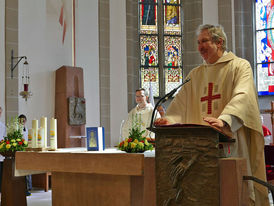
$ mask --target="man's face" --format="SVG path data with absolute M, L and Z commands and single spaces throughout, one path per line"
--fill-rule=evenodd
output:
M 136 102 L 139 106 L 139 104 L 146 104 L 147 102 L 147 100 L 145 99 L 147 99 L 143 90 L 139 91 L 136 92 L 135 100 L 136 98 Z
M 22 125 L 25 125 L 26 123 L 26 119 L 24 118 L 20 118 L 19 121 Z
M 212 39 L 209 33 L 208 34 L 208 30 L 202 30 L 198 37 L 198 41 L 197 39 L 198 45 L 198 49 L 200 53 L 200 54 L 207 63 L 211 64 L 216 62 L 220 57 L 220 50 L 222 55 L 223 52 L 220 49 L 222 45 L 221 42 L 217 43 L 212 41 Z

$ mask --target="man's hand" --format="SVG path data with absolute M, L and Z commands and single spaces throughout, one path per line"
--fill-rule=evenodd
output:
M 225 122 L 221 120 L 213 117 L 204 117 L 203 120 L 213 126 L 215 126 L 219 128 L 223 128 L 227 125 L 224 123 Z
M 167 125 L 170 124 L 168 120 L 165 118 L 159 118 L 155 120 L 154 123 L 155 126 Z

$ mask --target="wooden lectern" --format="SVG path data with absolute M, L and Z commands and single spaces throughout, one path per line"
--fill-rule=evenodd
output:
M 161 127 L 153 128 L 152 130 L 156 135 L 156 152 L 155 156 L 156 180 L 156 205 L 188 205 L 219 206 L 221 203 L 220 196 L 222 192 L 220 192 L 220 177 L 219 160 L 221 152 L 224 148 L 219 149 L 220 145 L 219 142 L 224 142 L 223 146 L 228 148 L 226 152 L 229 157 L 229 154 L 229 144 L 233 142 L 231 138 L 229 138 L 213 128 L 208 126 L 196 125 L 176 125 L 178 126 Z

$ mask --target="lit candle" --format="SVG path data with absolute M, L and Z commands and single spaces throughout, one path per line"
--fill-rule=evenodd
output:
M 57 148 L 57 119 L 51 118 L 50 123 L 50 149 L 52 150 L 56 150 Z
M 44 130 L 42 131 L 44 131 L 43 138 L 44 138 L 42 143 L 42 147 L 47 148 L 47 117 L 41 117 L 40 122 L 41 126 Z
M 32 144 L 32 148 L 36 148 L 37 146 L 38 131 L 38 120 L 34 119 L 36 120 L 32 120 L 32 127 L 33 133 Z

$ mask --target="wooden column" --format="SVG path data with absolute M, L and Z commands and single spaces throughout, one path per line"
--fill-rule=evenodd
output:
M 14 176 L 15 162 L 15 158 L 11 158 L 9 159 L 5 158 L 3 164 L 2 186 L 1 191 L 1 205 L 6 206 L 27 206 L 26 197 L 26 183 L 25 176 L 17 177 Z
M 84 97 L 83 69 L 78 67 L 63 66 L 56 70 L 56 77 L 55 100 L 55 118 L 57 118 L 57 141 L 58 148 L 81 147 L 85 146 L 85 142 L 83 138 L 79 138 L 85 135 L 85 124 L 81 125 L 69 125 L 69 108 L 68 97 Z M 70 136 L 80 136 L 77 138 L 70 138 Z

